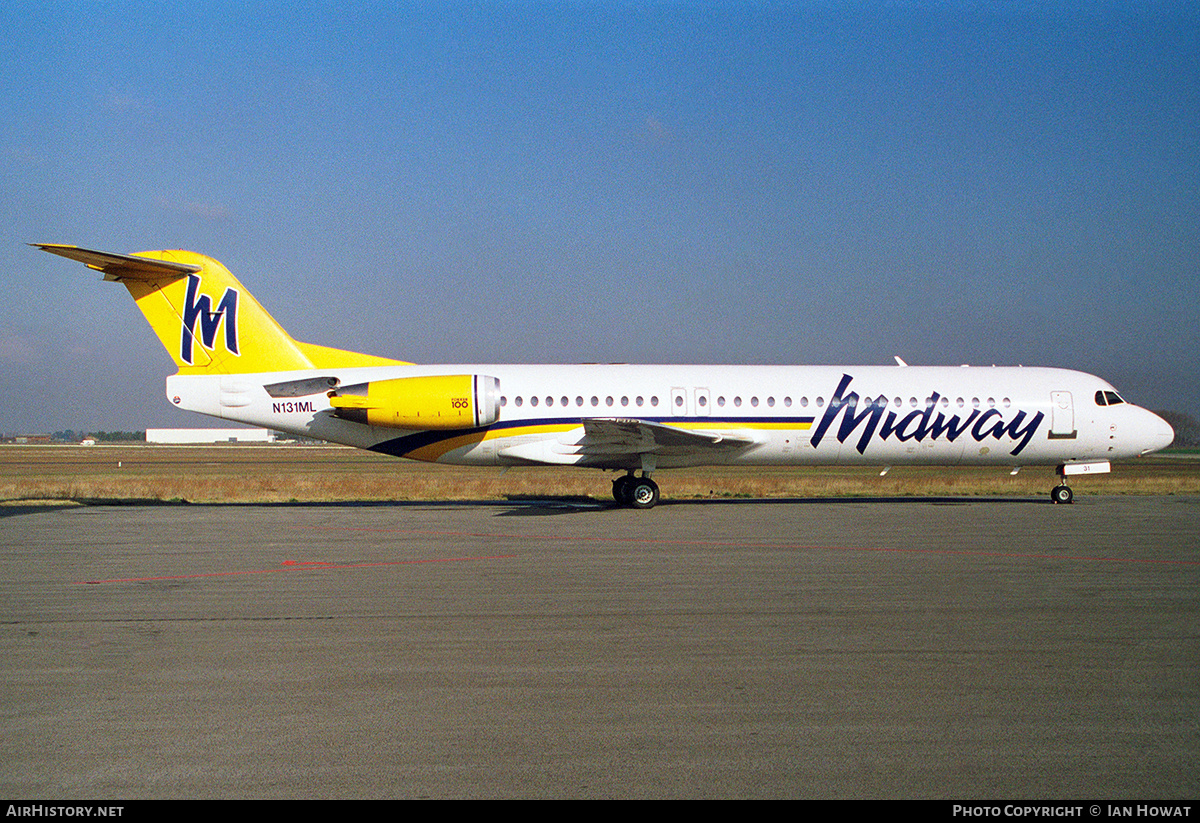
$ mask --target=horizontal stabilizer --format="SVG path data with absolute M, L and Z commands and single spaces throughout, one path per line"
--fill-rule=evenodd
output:
M 29 244 L 42 250 L 80 262 L 95 270 L 102 272 L 108 281 L 131 280 L 149 281 L 167 279 L 176 279 L 191 273 L 201 272 L 201 266 L 158 259 L 86 249 L 70 245 L 48 244 Z

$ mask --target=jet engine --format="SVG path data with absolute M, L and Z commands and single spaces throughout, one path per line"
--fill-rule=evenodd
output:
M 498 419 L 500 410 L 499 379 L 481 375 L 439 375 L 388 379 L 341 387 L 327 393 L 336 417 L 368 425 L 415 430 L 446 430 L 476 428 L 490 425 Z

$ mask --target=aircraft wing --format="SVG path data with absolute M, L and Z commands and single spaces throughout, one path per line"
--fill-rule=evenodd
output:
M 585 418 L 581 427 L 564 433 L 555 441 L 540 440 L 500 448 L 499 455 L 505 461 L 533 464 L 565 464 L 612 469 L 640 468 L 660 457 L 681 458 L 713 458 L 747 449 L 758 443 L 752 437 L 724 432 L 708 432 L 685 429 L 645 420 L 621 418 Z
M 580 453 L 585 455 L 654 453 L 659 454 L 677 454 L 702 451 L 709 453 L 740 450 L 755 443 L 753 439 L 713 432 L 699 432 L 637 419 L 605 418 L 592 418 L 583 420 L 584 436 L 578 443 Z
M 661 458 L 713 460 L 721 455 L 742 451 L 755 445 L 756 441 L 750 437 L 727 433 L 697 431 L 639 419 L 611 418 L 593 418 L 583 420 L 583 436 L 573 444 L 572 449 L 578 457 L 578 465 L 608 468 L 636 468 L 654 464 Z

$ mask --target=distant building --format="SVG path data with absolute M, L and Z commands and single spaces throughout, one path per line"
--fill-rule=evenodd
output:
M 272 443 L 276 440 L 274 433 L 266 429 L 256 428 L 224 428 L 220 429 L 146 429 L 146 443 L 171 444 L 253 443 Z

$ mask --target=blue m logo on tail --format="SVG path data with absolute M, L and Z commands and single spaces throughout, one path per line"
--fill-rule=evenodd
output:
M 232 355 L 239 355 L 237 319 L 238 291 L 231 287 L 227 287 L 214 312 L 211 299 L 208 295 L 199 295 L 200 276 L 189 274 L 183 311 L 180 356 L 183 362 L 193 364 L 193 341 L 196 335 L 196 325 L 198 320 L 200 327 L 199 333 L 201 345 L 210 351 L 214 348 L 218 331 L 224 321 L 225 347 Z

